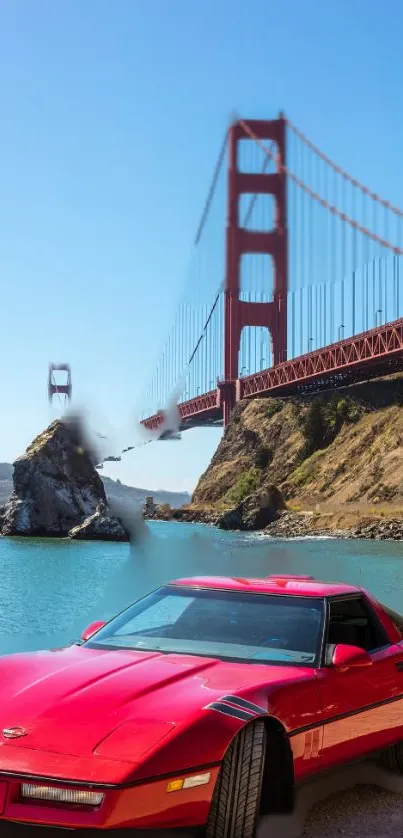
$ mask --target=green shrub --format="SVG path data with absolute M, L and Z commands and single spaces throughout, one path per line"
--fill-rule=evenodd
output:
M 267 406 L 266 417 L 270 419 L 271 418 L 282 409 L 283 405 L 284 404 L 280 401 L 276 399 L 271 398 L 269 401 Z
M 292 477 L 292 481 L 295 486 L 301 486 L 314 480 L 316 476 L 318 467 L 318 457 L 320 457 L 319 453 L 315 451 L 315 454 L 304 460 L 294 471 Z
M 305 441 L 302 453 L 303 460 L 310 456 L 316 451 L 326 447 L 331 444 L 345 423 L 356 423 L 362 415 L 362 410 L 357 403 L 345 396 L 340 396 L 336 391 L 329 400 L 318 396 L 310 403 L 302 420 L 302 431 Z
M 226 494 L 225 499 L 228 503 L 235 505 L 240 504 L 243 500 L 257 489 L 261 479 L 260 471 L 257 467 L 253 467 L 248 470 L 241 473 L 232 487 L 228 491 Z

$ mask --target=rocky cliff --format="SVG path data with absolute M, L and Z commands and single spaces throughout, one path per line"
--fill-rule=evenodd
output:
M 0 463 L 0 506 L 7 502 L 12 494 L 13 488 L 13 484 L 12 480 L 13 474 L 13 466 L 8 463 Z
M 65 537 L 75 527 L 93 516 L 97 511 L 106 509 L 106 497 L 103 483 L 95 468 L 91 453 L 84 449 L 77 428 L 56 420 L 45 431 L 35 438 L 24 454 L 15 461 L 13 475 L 14 491 L 2 511 L 2 535 Z M 123 538 L 121 526 L 119 535 Z
M 401 375 L 315 396 L 258 400 L 239 404 L 207 471 L 201 477 L 194 493 L 188 514 L 198 512 L 225 527 L 245 529 L 267 528 L 274 534 L 301 534 L 334 531 L 343 534 L 379 537 L 379 529 L 400 538 L 403 534 L 403 379 Z

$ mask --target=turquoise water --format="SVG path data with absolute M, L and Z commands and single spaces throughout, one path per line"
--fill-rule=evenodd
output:
M 264 576 L 275 571 L 309 573 L 325 580 L 353 582 L 368 588 L 382 601 L 403 612 L 403 548 L 399 542 L 380 542 L 324 540 L 275 540 L 256 535 L 223 532 L 205 526 L 157 522 L 148 524 L 149 536 L 141 548 L 131 548 L 125 544 L 71 542 L 55 540 L 0 539 L 0 654 L 58 646 L 74 640 L 91 620 L 111 616 L 137 598 L 172 578 L 197 574 L 227 574 Z

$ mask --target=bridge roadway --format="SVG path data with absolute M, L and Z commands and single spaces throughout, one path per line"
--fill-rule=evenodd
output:
M 236 400 L 304 394 L 328 390 L 377 377 L 394 373 L 403 369 L 403 318 L 298 357 L 267 369 L 239 379 L 235 382 Z M 222 404 L 223 382 L 219 382 L 217 388 L 193 398 L 178 405 L 181 418 L 181 430 L 204 426 L 219 426 L 223 424 L 223 413 Z M 155 431 L 164 423 L 164 414 L 160 412 L 143 420 L 142 423 L 147 429 Z

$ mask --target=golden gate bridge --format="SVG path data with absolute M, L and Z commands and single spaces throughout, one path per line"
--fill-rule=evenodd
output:
M 344 171 L 306 137 L 283 113 L 273 120 L 234 119 L 225 135 L 195 240 L 186 288 L 144 399 L 143 426 L 153 432 L 163 431 L 166 407 L 175 392 L 181 430 L 197 426 L 227 424 L 238 400 L 317 391 L 383 375 L 403 369 L 403 320 L 401 316 L 400 270 L 403 251 L 403 212 Z

